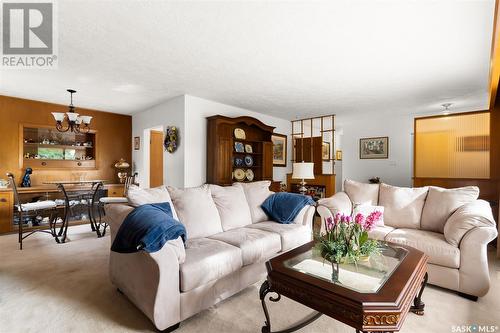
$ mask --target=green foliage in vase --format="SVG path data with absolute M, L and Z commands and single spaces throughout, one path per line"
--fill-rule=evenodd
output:
M 325 224 L 326 232 L 316 237 L 318 248 L 324 258 L 329 261 L 339 263 L 346 262 L 355 263 L 362 257 L 369 256 L 379 252 L 378 241 L 369 239 L 368 232 L 374 227 L 376 222 L 382 217 L 382 212 L 376 211 L 370 214 L 366 217 L 362 214 L 358 214 L 353 218 L 350 216 L 338 213 L 333 217 L 325 218 Z

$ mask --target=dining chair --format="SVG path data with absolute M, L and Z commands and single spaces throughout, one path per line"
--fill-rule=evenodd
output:
M 99 198 L 98 203 L 97 209 L 98 215 L 98 219 L 94 217 L 94 223 L 98 237 L 102 237 L 105 235 L 108 225 L 105 219 L 105 213 L 104 206 L 110 204 L 127 204 L 128 200 L 126 196 L 130 185 L 135 183 L 135 178 L 138 173 L 134 173 L 134 175 L 126 177 L 124 185 L 124 197 L 103 197 Z
M 57 216 L 57 206 L 55 201 L 51 200 L 47 200 L 25 203 L 21 203 L 19 194 L 15 180 L 14 175 L 10 172 L 6 174 L 12 187 L 14 194 L 15 205 L 14 207 L 18 216 L 19 221 L 18 228 L 18 240 L 21 251 L 23 247 L 23 240 L 36 232 L 41 232 L 51 234 L 54 238 L 56 232 L 55 223 Z M 24 233 L 24 224 L 23 217 L 41 215 L 43 214 L 49 214 L 49 230 L 35 228 L 28 231 L 26 235 Z

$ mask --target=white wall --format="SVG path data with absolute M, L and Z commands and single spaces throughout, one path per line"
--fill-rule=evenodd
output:
M 290 139 L 291 127 L 291 121 L 274 117 L 248 110 L 215 102 L 190 95 L 182 95 L 174 98 L 144 111 L 133 114 L 133 136 L 141 136 L 141 151 L 133 151 L 133 162 L 135 169 L 139 174 L 139 181 L 142 187 L 149 187 L 149 168 L 148 151 L 149 145 L 148 130 L 160 126 L 164 127 L 174 125 L 179 127 L 180 133 L 180 143 L 176 152 L 172 154 L 164 152 L 164 184 L 180 187 L 190 187 L 202 185 L 206 180 L 206 150 L 207 122 L 206 117 L 214 115 L 222 115 L 231 117 L 244 116 L 250 116 L 258 119 L 268 125 L 276 127 L 275 132 L 288 135 L 287 167 L 273 167 L 273 180 L 286 181 L 286 173 L 291 173 L 291 164 L 292 148 Z
M 401 186 L 412 186 L 413 144 L 413 115 L 363 114 L 364 115 L 338 116 L 336 120 L 337 131 L 342 132 L 341 139 L 341 148 L 343 153 L 342 168 L 342 184 L 344 179 L 351 179 L 367 183 L 369 178 L 379 176 L 383 182 L 394 185 Z M 359 158 L 359 138 L 376 137 L 378 136 L 389 136 L 389 158 L 385 159 L 363 160 Z M 339 176 L 337 182 L 341 181 Z
M 186 130 L 189 134 L 184 142 L 185 146 L 186 159 L 185 170 L 185 187 L 197 186 L 206 182 L 206 150 L 207 122 L 206 117 L 214 115 L 222 115 L 231 117 L 244 116 L 248 116 L 256 118 L 268 125 L 276 127 L 274 131 L 288 136 L 287 167 L 273 167 L 273 179 L 279 181 L 286 181 L 286 173 L 291 173 L 291 154 L 292 150 L 290 138 L 291 130 L 291 124 L 290 120 L 282 119 L 240 108 L 215 102 L 190 95 L 185 95 L 186 119 Z
M 139 151 L 133 150 L 132 158 L 133 158 L 134 171 L 138 172 L 138 176 L 141 187 L 149 187 L 149 129 L 162 128 L 169 126 L 179 126 L 181 147 L 182 143 L 185 126 L 184 110 L 185 104 L 185 96 L 178 96 L 158 105 L 144 111 L 133 114 L 132 119 L 132 129 L 133 137 L 141 136 L 141 146 Z M 180 148 L 173 154 L 164 151 L 164 183 L 179 187 L 184 187 L 184 150 Z

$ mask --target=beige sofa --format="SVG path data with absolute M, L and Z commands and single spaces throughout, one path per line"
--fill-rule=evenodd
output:
M 384 226 L 377 226 L 370 234 L 370 238 L 412 246 L 426 253 L 429 257 L 428 273 L 430 283 L 438 286 L 457 291 L 463 296 L 475 300 L 488 292 L 490 283 L 487 255 L 487 244 L 498 236 L 490 205 L 485 200 L 477 200 L 480 190 L 473 186 L 456 189 L 444 189 L 436 187 L 408 188 L 397 187 L 384 184 L 365 184 L 346 179 L 344 183 L 344 192 L 340 192 L 329 198 L 318 201 L 318 212 L 323 219 L 337 213 L 351 214 L 356 205 L 372 205 L 384 207 Z
M 174 209 L 173 214 L 186 226 L 188 238 L 185 248 L 180 238 L 169 242 L 159 251 L 154 253 L 141 252 L 130 254 L 110 253 L 110 277 L 113 284 L 122 292 L 153 322 L 157 329 L 170 331 L 178 327 L 178 323 L 259 281 L 265 277 L 266 273 L 264 262 L 272 257 L 308 242 L 312 239 L 312 221 L 316 207 L 308 206 L 301 210 L 292 224 L 282 224 L 270 221 L 260 207 L 262 203 L 271 193 L 268 188 L 271 182 L 255 182 L 223 187 L 212 185 L 189 189 L 159 188 L 144 190 L 132 186 L 128 192 L 129 204 L 136 205 L 157 202 L 171 202 Z M 125 217 L 132 211 L 133 207 L 125 205 L 108 205 L 105 210 L 110 224 L 112 242 Z

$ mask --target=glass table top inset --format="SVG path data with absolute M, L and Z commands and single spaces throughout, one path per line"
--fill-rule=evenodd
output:
M 285 267 L 332 283 L 352 290 L 361 293 L 377 293 L 404 259 L 409 251 L 406 249 L 384 243 L 380 243 L 380 253 L 371 256 L 365 260 L 359 260 L 356 264 L 352 263 L 342 263 L 338 265 L 338 274 L 334 274 L 334 270 L 332 264 L 321 256 L 320 251 L 314 247 L 307 251 L 289 259 L 284 261 Z

